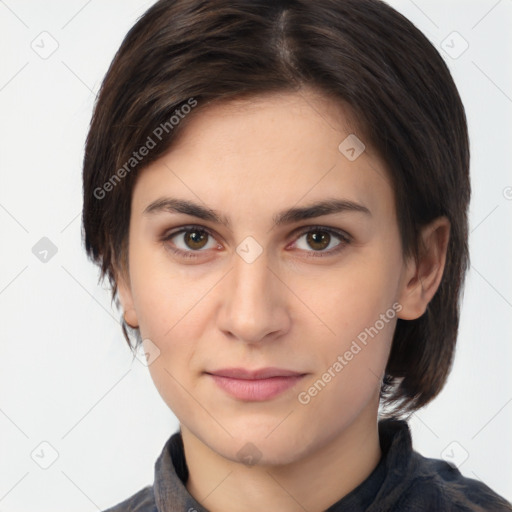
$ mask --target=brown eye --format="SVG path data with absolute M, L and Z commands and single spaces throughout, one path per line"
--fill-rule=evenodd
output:
M 327 231 L 310 231 L 307 235 L 306 240 L 310 247 L 315 250 L 322 250 L 328 247 L 331 239 L 331 236 Z
M 188 226 L 178 230 L 164 234 L 161 240 L 174 253 L 184 257 L 195 257 L 200 255 L 210 249 L 215 249 L 219 245 L 209 231 L 195 226 Z
M 333 255 L 342 250 L 351 243 L 351 239 L 350 235 L 332 228 L 318 227 L 313 226 L 301 232 L 294 245 L 297 248 L 304 252 L 308 256 L 326 256 Z
M 208 240 L 208 233 L 204 231 L 196 230 L 190 230 L 184 232 L 184 242 L 188 248 L 196 250 L 201 249 L 205 246 Z

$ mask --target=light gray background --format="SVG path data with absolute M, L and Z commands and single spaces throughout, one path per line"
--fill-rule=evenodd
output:
M 128 29 L 153 2 L 138 0 L 23 0 L 0 0 L 1 63 L 0 68 L 0 222 L 1 236 L 0 295 L 0 510 L 50 512 L 73 510 L 87 512 L 107 508 L 152 483 L 154 463 L 169 435 L 177 429 L 177 421 L 156 392 L 146 367 L 132 357 L 121 334 L 117 312 L 112 309 L 107 284 L 98 285 L 98 270 L 86 260 L 80 235 L 81 191 L 81 168 L 83 148 L 95 96 L 109 64 Z M 451 457 L 458 463 L 463 474 L 482 481 L 512 501 L 512 384 L 511 369 L 512 285 L 512 194 L 511 155 L 512 71 L 511 0 L 450 1 L 394 0 L 389 2 L 417 25 L 442 52 L 452 72 L 466 106 L 472 143 L 471 268 L 467 281 L 456 361 L 448 384 L 436 401 L 414 415 L 410 423 L 415 449 L 431 458 Z M 42 237 L 50 238 L 58 252 L 44 264 L 31 250 Z M 51 463 L 54 449 L 59 457 L 45 470 L 39 466 Z M 459 57 L 466 40 L 470 47 Z

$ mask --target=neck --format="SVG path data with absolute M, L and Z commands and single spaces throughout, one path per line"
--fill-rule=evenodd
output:
M 376 467 L 381 457 L 377 420 L 367 414 L 360 416 L 346 428 L 314 451 L 299 459 L 285 465 L 256 465 L 251 467 L 225 458 L 211 449 L 182 425 L 182 434 L 189 474 L 186 488 L 195 499 L 211 512 L 238 512 L 242 510 L 249 512 L 265 510 L 279 510 L 283 512 L 322 512 L 348 494 L 366 479 Z

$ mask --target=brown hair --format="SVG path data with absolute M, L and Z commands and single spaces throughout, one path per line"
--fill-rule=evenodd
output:
M 87 255 L 101 267 L 100 280 L 107 276 L 112 287 L 112 300 L 117 296 L 116 269 L 128 269 L 128 233 L 132 192 L 137 172 L 164 154 L 191 118 L 213 102 L 276 92 L 297 91 L 306 86 L 349 106 L 366 145 L 376 151 L 388 167 L 394 189 L 397 215 L 404 257 L 418 254 L 419 227 L 444 214 L 451 224 L 445 269 L 441 283 L 423 316 L 415 320 L 398 319 L 380 398 L 384 406 L 396 405 L 393 415 L 410 413 L 428 403 L 441 391 L 451 368 L 457 336 L 464 279 L 469 264 L 467 211 L 470 197 L 468 133 L 464 108 L 446 64 L 431 43 L 411 22 L 381 0 L 161 0 L 155 3 L 128 32 L 106 75 L 96 103 L 86 145 L 83 173 L 83 230 Z M 129 345 L 133 348 L 123 320 L 123 333 Z M 148 152 L 149 139 L 156 143 Z M 137 329 L 137 345 L 142 340 Z

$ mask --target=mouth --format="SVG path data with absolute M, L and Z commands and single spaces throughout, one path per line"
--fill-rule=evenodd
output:
M 241 368 L 227 368 L 208 372 L 204 372 L 216 383 L 218 387 L 231 396 L 240 400 L 247 401 L 264 401 L 269 400 L 279 395 L 294 386 L 307 374 L 289 370 L 277 368 L 265 368 L 257 370 L 248 370 Z

